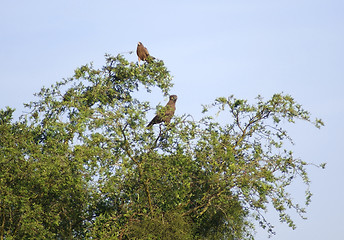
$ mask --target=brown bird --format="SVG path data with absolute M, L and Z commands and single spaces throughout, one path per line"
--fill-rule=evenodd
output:
M 146 47 L 144 47 L 144 45 L 140 42 L 138 42 L 137 48 L 136 52 L 138 57 L 138 62 L 140 65 L 140 61 L 145 61 L 149 63 L 152 62 L 153 59 L 155 59 L 152 55 L 151 57 Z
M 151 121 L 147 126 L 147 127 L 151 127 L 152 125 L 157 124 L 163 122 L 165 122 L 165 124 L 169 124 L 174 114 L 176 108 L 175 105 L 177 98 L 177 96 L 175 95 L 171 95 L 169 98 L 169 102 L 167 103 L 165 107 L 161 108 L 161 109 Z

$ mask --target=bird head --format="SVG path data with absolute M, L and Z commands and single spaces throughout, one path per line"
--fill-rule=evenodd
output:
M 138 42 L 138 46 L 142 45 L 142 43 L 140 42 Z
M 170 98 L 169 96 L 170 101 L 172 101 L 176 102 L 177 98 L 177 95 L 170 95 Z

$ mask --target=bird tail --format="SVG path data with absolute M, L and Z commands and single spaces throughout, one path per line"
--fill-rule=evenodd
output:
M 146 127 L 147 128 L 151 127 L 153 125 L 162 122 L 160 121 L 159 120 L 157 114 L 149 123 Z
M 152 63 L 155 59 L 155 57 L 154 57 L 150 55 L 149 55 L 146 60 L 148 64 L 149 63 Z

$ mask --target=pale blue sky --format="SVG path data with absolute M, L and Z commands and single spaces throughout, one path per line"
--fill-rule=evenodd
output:
M 344 223 L 343 197 L 344 165 L 341 151 L 343 147 L 344 89 L 344 0 L 331 0 L 233 1 L 114 1 L 104 0 L 96 1 L 82 0 L 36 1 L 10 1 L 0 0 L 0 52 L 1 82 L 0 107 L 10 106 L 16 108 L 18 116 L 23 110 L 23 103 L 33 100 L 33 94 L 43 86 L 49 86 L 59 80 L 72 76 L 74 69 L 83 64 L 93 61 L 97 67 L 104 63 L 104 53 L 116 54 L 135 50 L 138 41 L 143 42 L 153 56 L 163 60 L 173 76 L 175 85 L 172 92 L 178 95 L 176 114 L 190 113 L 196 118 L 200 118 L 201 104 L 210 104 L 216 97 L 232 95 L 251 100 L 259 94 L 266 98 L 281 92 L 290 94 L 315 116 L 322 118 L 326 125 L 321 131 L 301 123 L 290 130 L 296 144 L 293 149 L 300 158 L 317 163 L 328 162 L 326 171 L 310 168 L 314 198 L 307 215 L 309 219 L 305 221 L 297 218 L 298 228 L 294 231 L 282 224 L 276 224 L 277 235 L 273 239 L 285 240 L 296 239 L 340 239 L 343 235 L 341 228 Z M 155 105 L 166 101 L 157 91 L 146 97 Z M 296 199 L 300 197 L 300 186 L 295 183 L 293 191 Z M 266 239 L 267 235 L 259 229 L 256 239 Z M 129 61 L 136 61 L 136 54 L 126 54 Z M 275 214 L 269 214 L 273 223 L 277 220 Z

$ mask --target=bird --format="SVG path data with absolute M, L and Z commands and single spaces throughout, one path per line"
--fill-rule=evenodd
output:
M 159 111 L 158 111 L 156 115 L 150 122 L 146 127 L 150 127 L 155 124 L 157 124 L 163 122 L 166 124 L 169 124 L 174 114 L 175 110 L 176 109 L 175 104 L 177 100 L 177 96 L 175 95 L 170 95 L 169 100 L 165 107 L 164 107 Z
M 149 63 L 152 62 L 153 59 L 155 59 L 152 55 L 151 57 L 146 47 L 144 47 L 144 45 L 140 42 L 138 42 L 137 47 L 136 53 L 137 53 L 138 58 L 138 62 L 140 65 L 140 61 L 145 61 Z

